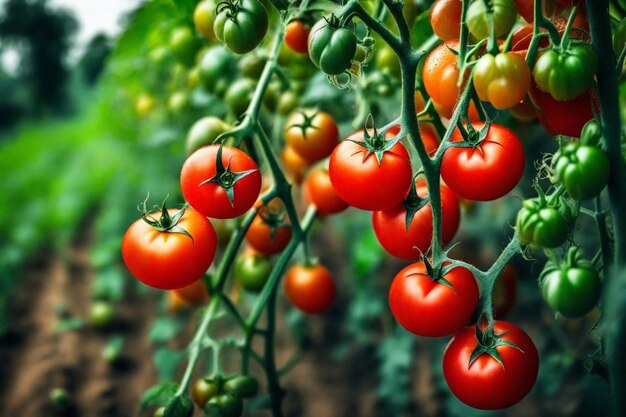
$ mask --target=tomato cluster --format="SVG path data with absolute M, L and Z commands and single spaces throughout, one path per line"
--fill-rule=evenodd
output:
M 193 383 L 192 390 L 192 398 L 196 405 L 208 415 L 213 415 L 223 417 L 237 417 L 241 416 L 243 409 L 243 400 L 253 397 L 258 393 L 259 385 L 256 379 L 250 376 L 244 375 L 233 375 L 226 377 L 219 375 L 215 375 L 198 379 Z

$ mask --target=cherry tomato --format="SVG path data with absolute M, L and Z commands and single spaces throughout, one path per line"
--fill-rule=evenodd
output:
M 475 326 L 466 327 L 450 341 L 444 353 L 443 362 L 444 377 L 451 391 L 464 403 L 474 408 L 490 410 L 507 408 L 522 400 L 534 385 L 538 371 L 538 355 L 536 347 L 527 334 L 513 324 L 502 321 L 495 321 L 494 334 L 485 333 L 480 341 L 477 336 Z M 478 347 L 480 354 L 470 363 L 473 353 Z
M 285 44 L 294 52 L 302 54 L 308 54 L 308 39 L 310 28 L 302 20 L 293 20 L 287 25 L 284 37 Z
M 201 0 L 196 6 L 193 16 L 194 24 L 197 30 L 206 38 L 210 40 L 216 40 L 215 34 L 213 30 L 213 25 L 215 18 L 217 6 L 215 0 Z
M 336 147 L 330 158 L 329 171 L 330 177 L 333 187 L 342 200 L 353 206 L 365 210 L 385 210 L 396 206 L 401 202 L 410 186 L 412 179 L 412 171 L 409 154 L 404 146 L 399 142 L 389 148 L 388 140 L 394 137 L 394 133 L 388 132 L 383 138 L 381 134 L 365 137 L 363 130 L 354 133 Z M 378 157 L 376 153 L 380 154 L 380 162 Z
M 320 111 L 307 109 L 305 110 L 297 110 L 290 115 L 285 124 L 285 140 L 290 147 L 304 159 L 310 162 L 314 162 L 327 157 L 333 150 L 337 144 L 339 136 L 339 131 L 335 120 L 327 113 Z
M 182 168 L 181 175 L 181 187 L 184 197 L 191 206 L 207 217 L 222 219 L 238 217 L 250 209 L 258 198 L 261 188 L 261 175 L 257 165 L 247 154 L 236 148 L 228 146 L 221 146 L 221 160 L 217 160 L 221 145 L 211 145 L 199 149 L 187 158 Z
M 238 256 L 235 262 L 233 274 L 236 280 L 243 289 L 249 292 L 257 293 L 261 291 L 268 279 L 272 269 L 272 263 L 270 259 L 262 255 L 246 253 L 243 253 Z
M 291 239 L 292 233 L 289 225 L 284 218 L 284 215 L 279 215 L 262 209 L 252 222 L 246 235 L 246 239 L 249 245 L 260 253 L 269 256 L 281 252 L 287 245 Z
M 400 259 L 413 260 L 419 259 L 421 255 L 427 253 L 431 245 L 433 230 L 433 223 L 432 210 L 430 202 L 419 208 L 420 199 L 429 196 L 425 180 L 421 179 L 416 182 L 417 199 L 413 199 L 409 196 L 404 202 L 389 210 L 373 212 L 372 219 L 373 227 L 377 238 L 381 245 L 387 252 Z M 460 205 L 457 198 L 449 188 L 443 185 L 440 188 L 441 195 L 443 245 L 449 243 L 458 229 L 460 218 Z M 407 229 L 407 206 L 410 211 L 416 210 Z
M 478 303 L 479 295 L 479 290 L 473 275 L 469 270 L 461 267 L 454 268 L 442 276 L 439 280 L 435 280 L 429 275 L 424 262 L 417 262 L 406 267 L 395 276 L 389 292 L 389 302 L 391 310 L 396 320 L 407 330 L 419 336 L 434 337 L 441 337 L 453 334 L 460 330 L 468 323 Z
M 182 288 L 178 289 L 172 290 L 177 296 L 188 303 L 193 304 L 202 304 L 208 300 L 209 296 L 207 289 L 202 279 L 199 279 L 191 284 Z
M 348 204 L 339 197 L 332 185 L 328 170 L 322 167 L 318 167 L 311 171 L 304 183 L 304 190 L 306 198 L 312 202 L 316 207 L 319 214 L 324 215 L 339 213 L 347 208 Z
M 445 41 L 459 39 L 460 35 L 460 28 L 462 8 L 462 0 L 437 0 L 432 6 L 430 12 L 430 23 L 436 35 L 441 39 Z
M 281 159 L 287 173 L 296 184 L 302 183 L 306 171 L 310 163 L 300 156 L 292 147 L 287 145 L 281 153 Z
M 161 218 L 154 226 L 141 219 L 133 223 L 126 232 L 122 241 L 122 255 L 125 263 L 131 274 L 144 283 L 152 287 L 162 289 L 174 289 L 186 287 L 201 278 L 211 264 L 215 255 L 217 240 L 215 232 L 209 220 L 193 209 L 186 209 L 179 219 L 179 210 L 171 209 L 161 214 Z M 148 219 L 157 220 L 158 213 L 152 213 L 147 216 Z
M 496 37 L 500 38 L 507 35 L 514 25 L 517 17 L 517 11 L 513 0 L 491 0 L 493 11 L 493 18 Z M 474 1 L 468 6 L 466 22 L 470 33 L 478 40 L 487 39 L 490 35 L 490 23 L 485 2 L 481 1 Z
M 336 290 L 332 275 L 328 269 L 321 265 L 308 266 L 299 264 L 293 266 L 287 271 L 284 282 L 284 289 L 287 297 L 294 306 L 306 313 L 311 314 L 320 314 L 326 311 L 330 306 L 334 298 Z
M 195 403 L 200 409 L 204 409 L 208 401 L 214 398 L 218 395 L 218 388 L 216 382 L 211 378 L 200 378 L 195 381 L 192 386 L 191 394 L 192 398 Z
M 498 199 L 511 191 L 519 181 L 523 173 L 525 162 L 524 150 L 517 136 L 511 130 L 499 125 L 491 124 L 485 139 L 475 147 L 465 148 L 451 148 L 446 151 L 442 160 L 441 175 L 446 184 L 459 196 L 466 199 L 478 201 L 488 201 Z M 457 128 L 453 133 L 451 141 L 458 142 L 463 140 L 460 132 Z M 483 128 L 484 123 L 475 123 L 473 126 L 477 135 L 479 130 Z
M 519 54 L 512 52 L 502 53 L 495 56 L 488 54 L 483 55 L 477 62 L 475 66 L 473 80 L 476 91 L 481 100 L 490 102 L 496 109 L 506 109 L 511 108 L 520 103 L 527 93 L 530 85 L 530 80 L 531 76 L 529 67 L 524 58 Z

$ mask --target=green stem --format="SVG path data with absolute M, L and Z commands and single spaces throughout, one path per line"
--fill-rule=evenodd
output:
M 284 390 L 280 387 L 279 376 L 275 361 L 275 338 L 276 316 L 276 300 L 277 292 L 273 291 L 268 299 L 267 310 L 267 333 L 265 338 L 264 366 L 266 373 L 267 381 L 272 413 L 274 417 L 282 417 L 282 401 L 284 397 Z
M 459 52 L 458 60 L 459 64 L 459 68 L 462 68 L 465 62 L 467 54 L 467 50 L 469 34 L 469 29 L 468 29 L 466 16 L 470 0 L 462 0 L 462 7 L 460 27 Z

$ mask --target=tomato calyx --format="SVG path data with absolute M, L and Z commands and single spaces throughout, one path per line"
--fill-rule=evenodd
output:
M 236 183 L 245 177 L 257 171 L 257 168 L 239 172 L 235 172 L 230 169 L 231 160 L 229 160 L 228 165 L 224 166 L 222 155 L 223 146 L 220 144 L 216 157 L 216 171 L 215 176 L 200 183 L 199 186 L 211 183 L 217 184 L 224 189 L 233 208 L 234 206 L 234 187 Z
M 226 13 L 226 17 L 231 20 L 234 21 L 237 14 L 241 8 L 241 3 L 237 0 L 234 1 L 230 0 L 224 0 L 219 3 L 216 8 L 216 14 L 220 14 L 225 11 Z
M 548 274 L 558 270 L 562 271 L 566 271 L 573 268 L 593 268 L 590 262 L 583 258 L 579 247 L 575 246 L 570 247 L 564 260 L 560 261 L 556 259 L 550 259 L 542 271 L 539 277 L 539 283 L 541 283 L 545 277 Z
M 430 201 L 429 196 L 421 197 L 417 194 L 417 190 L 416 186 L 415 181 L 413 181 L 410 188 L 409 193 L 402 203 L 406 211 L 406 221 L 405 219 L 406 230 L 408 231 L 411 223 L 416 213 Z
M 319 127 L 313 123 L 314 119 L 318 116 L 319 112 L 316 108 L 315 110 L 308 112 L 303 110 L 296 112 L 301 115 L 303 120 L 300 124 L 295 123 L 287 127 L 287 130 L 293 128 L 297 128 L 302 132 L 302 136 L 306 141 L 307 137 L 307 129 L 319 130 Z
M 182 208 L 173 216 L 170 215 L 166 206 L 167 197 L 164 201 L 161 207 L 155 206 L 155 210 L 151 212 L 147 210 L 146 203 L 149 197 L 148 196 L 138 208 L 138 210 L 142 212 L 142 220 L 148 224 L 156 230 L 160 232 L 177 233 L 182 234 L 190 238 L 193 242 L 194 240 L 192 235 L 188 231 L 177 225 L 180 220 L 184 215 L 187 208 L 186 205 Z M 151 214 L 159 210 L 162 212 L 158 219 L 154 218 Z
M 426 276 L 436 283 L 444 285 L 450 288 L 456 292 L 456 289 L 452 283 L 445 279 L 445 275 L 450 271 L 443 267 L 445 266 L 441 262 L 434 266 L 431 263 L 426 256 L 422 255 L 421 260 L 423 263 L 426 270 L 426 274 L 420 274 L 418 273 L 406 275 L 411 276 L 419 275 Z
M 367 128 L 364 129 L 363 134 L 363 141 L 361 141 L 350 139 L 346 139 L 366 149 L 363 158 L 364 163 L 371 154 L 375 155 L 379 168 L 382 164 L 383 159 L 385 152 L 390 152 L 393 147 L 399 142 L 401 138 L 400 136 L 387 140 L 385 137 L 385 132 L 379 133 L 376 127 L 374 125 L 372 129 L 373 133 L 371 136 Z
M 262 220 L 270 229 L 270 233 L 271 239 L 275 238 L 278 232 L 278 229 L 282 227 L 290 227 L 290 224 L 286 220 L 284 211 L 281 209 L 273 210 L 266 205 L 264 210 L 259 211 L 259 216 Z
M 450 147 L 471 148 L 475 148 L 480 147 L 480 144 L 487 138 L 491 125 L 491 121 L 487 119 L 484 125 L 478 132 L 473 126 L 469 120 L 463 127 L 462 123 L 459 123 L 458 128 L 464 141 L 458 142 L 453 142 L 449 144 Z
M 481 355 L 486 354 L 490 356 L 499 363 L 504 370 L 504 364 L 500 355 L 497 350 L 497 347 L 502 346 L 508 346 L 517 349 L 521 352 L 524 353 L 523 349 L 518 345 L 502 338 L 511 331 L 507 331 L 502 333 L 496 333 L 490 325 L 484 332 L 481 328 L 481 325 L 477 324 L 476 327 L 476 336 L 478 343 L 476 347 L 471 354 L 468 365 L 468 369 Z

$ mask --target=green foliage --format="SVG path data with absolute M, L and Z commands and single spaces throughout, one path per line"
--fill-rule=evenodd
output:
M 146 411 L 149 407 L 156 407 L 165 405 L 169 399 L 173 397 L 178 387 L 178 384 L 171 382 L 163 382 L 152 387 L 145 391 L 140 401 L 139 411 L 142 412 Z
M 408 405 L 411 397 L 411 370 L 414 360 L 415 337 L 397 325 L 394 331 L 378 346 L 377 355 L 380 361 L 379 369 L 378 371 L 380 380 L 377 391 L 380 399 L 382 400 L 384 407 L 389 415 L 401 415 Z

